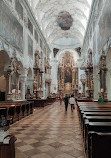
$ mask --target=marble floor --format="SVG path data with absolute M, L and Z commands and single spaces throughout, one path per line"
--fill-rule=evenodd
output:
M 39 108 L 35 109 L 33 114 L 11 126 L 10 129 L 10 133 L 15 135 L 17 139 L 16 144 L 15 142 L 16 154 L 16 158 L 84 158 L 84 154 L 80 126 L 79 120 L 77 112 L 77 107 L 72 113 L 69 105 L 68 110 L 66 113 L 64 108 L 64 104 L 60 105 L 59 106 L 59 102 L 56 102 L 51 105 L 49 105 L 43 108 Z

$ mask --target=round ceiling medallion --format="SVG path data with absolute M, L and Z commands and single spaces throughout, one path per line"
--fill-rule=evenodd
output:
M 69 30 L 72 25 L 73 21 L 73 19 L 70 14 L 70 13 L 66 11 L 61 11 L 63 12 L 60 12 L 57 18 L 57 22 L 59 26 L 60 26 L 62 30 Z

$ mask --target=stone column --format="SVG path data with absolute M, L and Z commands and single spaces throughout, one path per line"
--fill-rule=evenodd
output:
M 57 93 L 58 91 L 58 85 L 57 74 L 58 66 L 58 62 L 55 58 L 54 60 L 51 60 L 51 67 L 52 65 L 51 74 L 51 92 L 53 93 Z
M 25 91 L 27 78 L 26 76 L 21 76 L 21 96 L 22 100 L 25 100 Z
M 21 75 L 17 73 L 16 76 L 16 90 L 18 94 L 19 88 L 20 76 L 18 75 Z
M 99 94 L 98 96 L 98 92 L 100 92 L 100 78 L 99 69 L 97 65 L 96 64 L 93 70 L 93 75 L 94 89 L 93 87 L 94 91 L 94 95 L 93 93 L 94 99 L 94 100 L 98 100 Z
M 39 88 L 39 84 L 40 86 L 39 79 L 39 70 L 37 70 L 37 91 Z
M 11 92 L 11 73 L 6 74 L 8 75 L 7 79 L 8 83 L 8 94 L 12 93 Z
M 86 76 L 86 87 L 88 87 L 88 73 L 87 69 L 85 70 Z
M 85 97 L 85 83 L 81 83 L 83 84 L 83 97 Z
M 34 77 L 33 86 L 33 90 L 34 98 L 37 98 L 37 91 L 38 87 L 36 86 L 38 86 L 37 81 L 37 68 L 33 68 L 34 72 Z
M 75 69 L 73 69 L 72 72 L 72 90 L 74 90 L 75 86 Z
M 103 83 L 104 95 L 104 100 L 107 101 L 107 93 L 106 80 L 107 69 L 104 69 L 103 78 Z
M 91 95 L 89 93 L 90 85 L 89 72 L 90 71 L 86 68 L 85 72 L 86 74 L 86 89 L 87 87 L 86 92 L 86 96 L 89 97 Z
M 11 100 L 12 96 L 11 98 L 11 73 L 12 71 L 10 65 L 9 67 L 6 73 L 5 72 L 6 84 L 6 100 Z
M 61 69 L 61 78 L 62 84 L 61 82 L 62 90 L 63 92 L 65 89 L 64 76 L 64 69 Z
M 100 79 L 101 87 L 100 87 L 103 92 L 103 96 L 106 101 L 107 99 L 107 94 L 106 89 L 107 91 L 106 84 L 106 75 L 107 71 L 106 64 L 106 56 L 104 52 L 102 52 L 102 55 L 100 61 Z
M 86 80 L 85 79 L 81 79 L 82 85 L 83 87 L 82 96 L 85 97 L 85 88 Z
M 25 99 L 25 95 L 26 91 L 25 93 L 26 88 L 26 84 L 27 78 L 28 69 L 26 68 L 24 68 L 24 75 L 23 73 L 20 77 L 21 85 L 21 97 L 23 101 Z
M 11 73 L 10 73 L 6 71 L 4 72 L 4 76 L 6 80 L 6 91 L 5 95 L 6 101 L 7 99 L 10 100 L 10 98 L 8 94 L 12 93 L 11 92 Z M 10 84 L 9 85 L 9 83 L 10 83 Z
M 85 74 L 81 74 L 80 79 L 80 80 L 82 84 L 83 89 L 82 90 L 82 95 L 84 98 L 85 94 L 85 85 L 87 81 L 86 79 L 86 75 Z
M 33 93 L 33 87 L 34 79 L 33 78 L 30 78 L 27 80 L 28 84 L 29 88 L 30 86 L 30 91 L 32 95 Z

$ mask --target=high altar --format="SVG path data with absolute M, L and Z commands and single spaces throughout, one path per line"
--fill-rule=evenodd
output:
M 58 72 L 58 89 L 59 93 L 63 93 L 64 95 L 67 94 L 75 94 L 75 96 L 77 95 L 78 91 L 78 70 L 77 63 L 74 58 L 72 54 L 68 51 L 67 51 L 60 61 L 59 63 Z

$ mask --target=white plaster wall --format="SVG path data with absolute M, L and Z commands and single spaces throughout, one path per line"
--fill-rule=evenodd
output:
M 58 89 L 58 82 L 57 78 L 58 66 L 58 61 L 56 59 L 52 59 L 54 60 L 51 60 L 51 67 L 52 65 L 51 74 L 51 93 L 56 93 L 57 95 Z
M 49 93 L 49 87 L 48 83 L 45 83 L 45 95 L 46 99 L 50 94 Z
M 99 72 L 98 67 L 96 66 L 94 66 L 93 71 L 93 75 L 94 89 L 94 99 L 97 100 L 99 96 L 98 93 L 99 91 L 100 93 L 100 80 L 98 72 Z
M 81 80 L 81 75 L 85 73 L 83 69 L 82 71 L 80 68 L 82 63 L 82 59 L 78 59 L 78 92 L 81 93 L 82 93 L 83 89 L 82 84 L 80 78 Z
M 1 92 L 5 92 L 6 90 L 6 80 L 4 76 L 1 76 L 0 79 L 0 90 Z
M 78 86 L 79 90 L 78 88 L 79 91 L 77 92 L 82 93 L 83 91 L 83 89 L 82 84 L 80 80 L 81 75 L 84 74 L 84 70 L 81 70 L 79 67 L 78 72 Z M 81 86 L 81 90 L 80 88 Z

